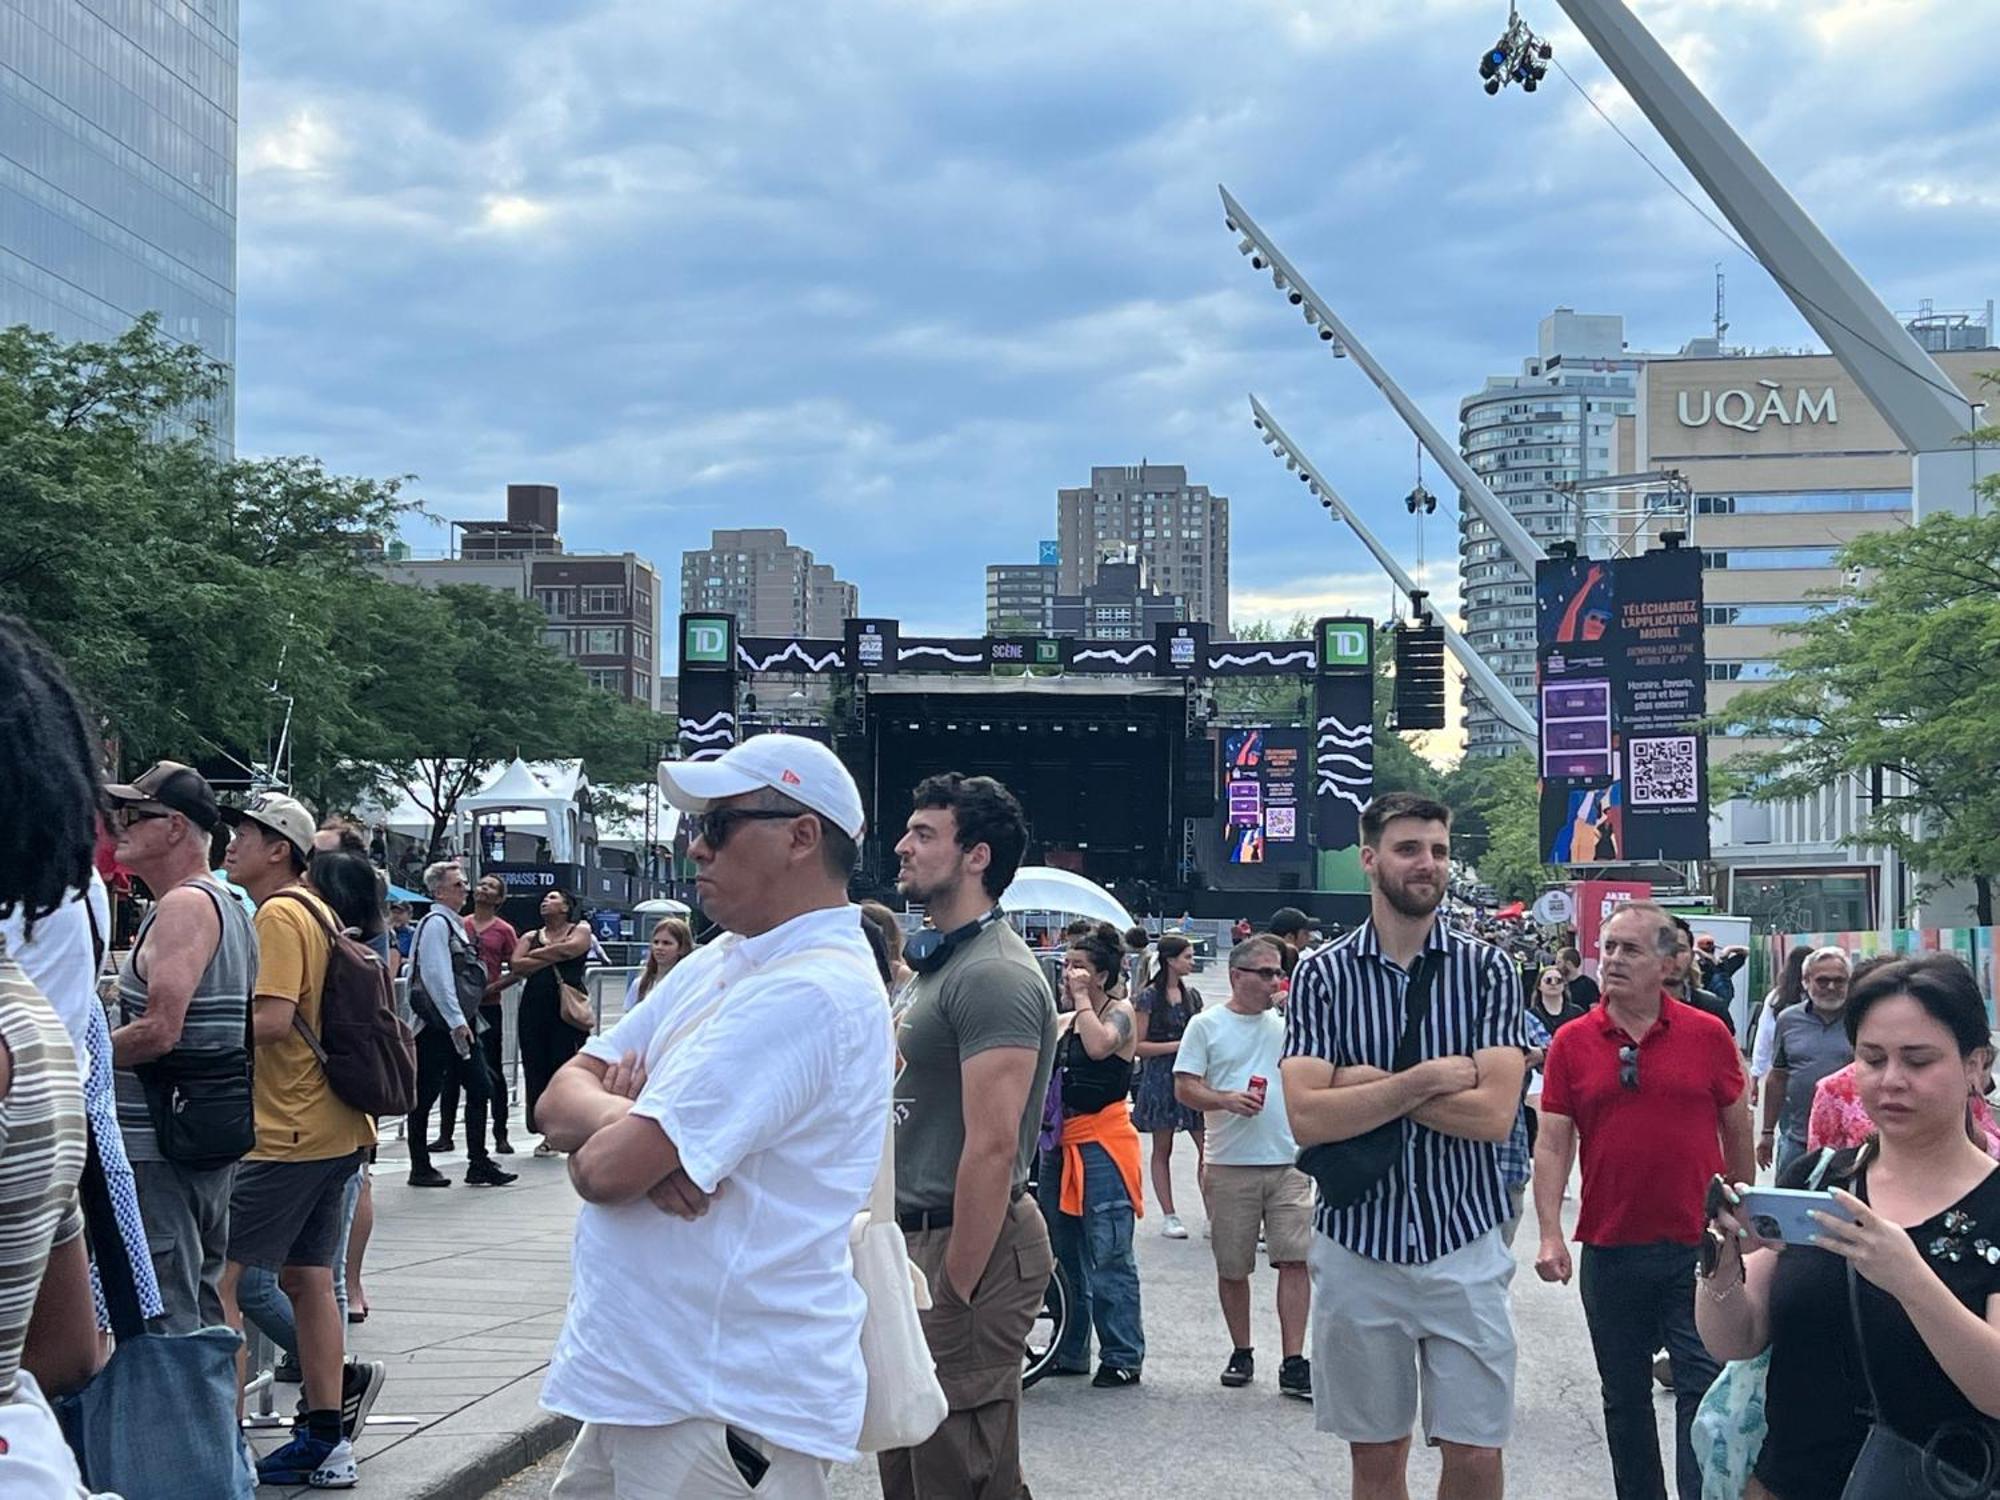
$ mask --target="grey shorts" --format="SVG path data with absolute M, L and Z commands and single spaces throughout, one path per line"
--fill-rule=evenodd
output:
M 1426 1441 L 1503 1448 L 1511 1433 L 1517 1349 L 1508 1295 L 1515 1264 L 1497 1228 L 1451 1253 L 1423 1265 L 1402 1265 L 1361 1257 L 1316 1232 L 1311 1250 L 1313 1387 L 1317 1428 L 1356 1443 L 1393 1443 L 1409 1436 L 1420 1412 Z
M 366 1156 L 358 1151 L 340 1157 L 313 1161 L 244 1161 L 237 1165 L 230 1205 L 227 1260 L 241 1265 L 276 1270 L 286 1265 L 332 1268 L 341 1236 L 344 1192 Z

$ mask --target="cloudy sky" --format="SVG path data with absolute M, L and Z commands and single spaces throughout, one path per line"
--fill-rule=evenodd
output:
M 1459 398 L 1533 351 L 1537 320 L 1557 304 L 1625 315 L 1633 349 L 1675 348 L 1710 326 L 1715 261 L 1727 271 L 1733 342 L 1804 347 L 1811 334 L 1765 276 L 1668 191 L 1557 74 L 1537 95 L 1481 93 L 1474 65 L 1505 19 L 1504 0 L 1110 0 L 797 0 L 773 6 L 698 0 L 292 0 L 243 7 L 238 443 L 244 453 L 314 453 L 341 472 L 417 475 L 414 493 L 448 517 L 496 516 L 507 481 L 559 484 L 571 549 L 640 552 L 677 585 L 679 553 L 719 526 L 779 525 L 859 584 L 864 608 L 926 633 L 980 630 L 986 562 L 1029 559 L 1054 526 L 1055 493 L 1100 464 L 1175 462 L 1232 502 L 1237 619 L 1390 606 L 1387 582 L 1257 443 L 1243 397 L 1254 388 L 1348 498 L 1412 561 L 1418 538 L 1399 501 L 1415 477 L 1414 443 L 1357 369 L 1330 357 L 1225 234 L 1215 184 L 1225 182 L 1448 434 Z M 1975 306 L 1996 295 L 2000 141 L 1987 8 L 1932 0 L 1636 0 L 1641 15 L 1895 308 Z M 1681 183 L 1688 179 L 1549 0 L 1527 9 L 1575 77 Z M 1425 539 L 1440 597 L 1453 597 L 1454 518 L 1439 514 Z M 418 551 L 442 551 L 443 530 L 412 533 Z

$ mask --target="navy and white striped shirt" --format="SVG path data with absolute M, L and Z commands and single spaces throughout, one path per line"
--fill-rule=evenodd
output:
M 1362 1200 L 1344 1209 L 1316 1208 L 1317 1229 L 1356 1255 L 1399 1264 L 1424 1264 L 1457 1250 L 1506 1220 L 1508 1200 L 1496 1144 L 1446 1135 L 1411 1121 L 1405 1125 L 1403 1160 Z M 1290 990 L 1284 1055 L 1317 1057 L 1338 1067 L 1365 1066 L 1391 1071 L 1404 1022 L 1408 974 L 1383 952 L 1371 921 L 1299 962 Z M 1427 1015 L 1419 1030 L 1416 1061 L 1472 1053 L 1482 1048 L 1525 1046 L 1519 975 L 1500 949 L 1436 922 L 1425 947 L 1441 956 Z

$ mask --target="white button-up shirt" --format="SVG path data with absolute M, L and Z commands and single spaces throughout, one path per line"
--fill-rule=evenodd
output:
M 643 1200 L 618 1207 L 583 1205 L 575 1228 L 572 1298 L 542 1395 L 545 1407 L 590 1422 L 653 1427 L 696 1418 L 723 1422 L 804 1454 L 841 1463 L 854 1460 L 867 1390 L 859 1338 L 865 1303 L 851 1268 L 848 1234 L 866 1204 L 880 1158 L 890 1100 L 893 1050 L 884 989 L 854 906 L 805 914 L 756 938 L 723 937 L 680 962 L 640 1008 L 582 1050 L 609 1063 L 650 1046 L 721 1001 L 652 1071 L 632 1113 L 656 1122 L 676 1146 L 687 1175 L 706 1192 L 728 1184 L 703 1217 L 687 1223 Z

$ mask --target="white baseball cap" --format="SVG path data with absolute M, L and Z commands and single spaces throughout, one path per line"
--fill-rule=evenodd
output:
M 718 801 L 764 788 L 775 790 L 826 818 L 853 840 L 859 841 L 866 823 L 860 791 L 846 768 L 828 747 L 802 736 L 773 733 L 754 736 L 714 760 L 661 762 L 658 783 L 671 806 L 688 813 L 703 813 Z

